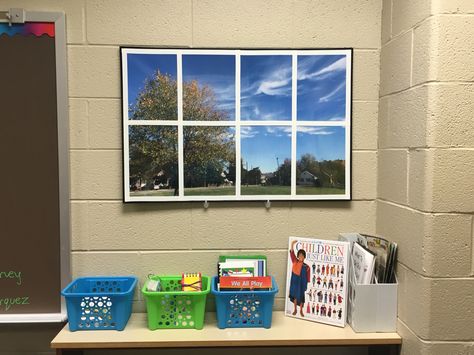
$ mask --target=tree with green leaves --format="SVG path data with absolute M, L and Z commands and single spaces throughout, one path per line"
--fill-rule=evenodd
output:
M 334 188 L 340 188 L 345 186 L 345 160 L 325 160 L 319 163 L 321 173 L 318 177 L 321 179 L 323 186 L 333 187 Z
M 307 171 L 317 177 L 317 184 L 324 187 L 340 188 L 345 186 L 345 160 L 329 160 L 317 161 L 314 155 L 308 153 L 303 155 L 297 162 L 297 177 L 299 177 L 302 172 Z
M 183 128 L 184 170 L 185 187 L 206 187 L 211 184 L 216 185 L 222 184 L 228 176 L 235 176 L 234 138 L 232 133 L 228 127 L 220 126 L 189 126 Z M 155 177 L 160 176 L 170 182 L 170 187 L 174 189 L 174 194 L 178 195 L 178 145 L 177 126 L 153 126 L 132 126 L 129 132 L 130 170 L 130 181 L 132 185 L 139 180 L 149 181 Z M 143 90 L 139 93 L 136 102 L 130 106 L 129 112 L 131 120 L 177 120 L 177 82 L 171 76 L 158 71 L 151 77 L 146 79 Z M 215 97 L 212 89 L 207 86 L 200 86 L 197 81 L 183 82 L 183 116 L 184 120 L 221 121 L 227 119 L 226 113 L 217 108 Z
M 143 184 L 149 184 L 159 177 L 161 177 L 167 182 L 169 181 L 169 186 L 175 187 L 177 184 L 178 143 L 177 128 L 172 126 L 147 126 L 135 125 L 129 127 L 129 161 L 130 183 L 133 189 L 137 188 L 141 189 Z
M 261 183 L 262 174 L 260 169 L 258 166 L 247 171 L 245 169 L 244 173 L 246 178 L 247 185 L 260 185 Z
M 280 165 L 275 173 L 274 177 L 271 179 L 271 183 L 274 185 L 291 186 L 291 159 L 285 158 L 283 164 Z
M 184 127 L 184 169 L 185 187 L 206 187 L 210 185 L 219 185 L 223 184 L 226 178 L 231 175 L 235 176 L 234 140 L 233 136 L 226 127 L 199 127 L 193 126 L 191 127 Z M 231 168 L 234 169 L 232 173 Z
M 158 71 L 151 77 L 146 79 L 144 87 L 139 93 L 135 102 L 130 105 L 129 112 L 130 113 L 129 117 L 133 120 L 178 120 L 177 93 L 177 82 L 173 79 L 171 75 L 161 73 Z
M 307 171 L 316 176 L 320 174 L 319 164 L 316 159 L 314 155 L 308 153 L 303 155 L 302 155 L 300 159 L 297 162 L 297 175 L 299 176 L 301 172 Z

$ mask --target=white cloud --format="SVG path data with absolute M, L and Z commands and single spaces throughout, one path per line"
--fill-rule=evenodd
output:
M 330 121 L 344 121 L 345 119 L 345 117 L 336 116 L 331 118 L 327 119 Z
M 329 75 L 333 73 L 341 71 L 346 70 L 346 59 L 347 58 L 343 57 L 338 60 L 321 69 L 316 72 L 310 72 L 310 70 L 313 65 L 315 61 L 313 60 L 309 60 L 303 61 L 299 67 L 298 80 L 318 80 L 322 79 L 325 75 Z
M 259 84 L 259 82 L 254 82 L 253 84 L 249 86 L 245 86 L 241 84 L 241 100 L 244 100 L 252 97 L 255 93 L 258 88 Z
M 233 83 L 229 84 L 226 83 L 228 82 L 221 82 L 217 81 L 211 84 L 215 95 L 221 100 L 235 100 L 235 86 Z
M 283 119 L 282 116 L 284 115 L 284 111 L 282 109 L 281 111 L 275 112 L 271 112 L 263 113 L 260 117 L 261 120 L 279 120 Z
M 334 131 L 328 130 L 328 127 L 319 127 L 305 126 L 302 126 L 298 127 L 298 133 L 303 133 L 313 135 L 330 135 L 335 133 Z
M 333 97 L 338 94 L 341 90 L 345 88 L 345 81 L 344 81 L 336 87 L 333 91 L 328 94 L 324 96 L 319 99 L 319 102 L 327 102 Z
M 241 139 L 252 138 L 258 135 L 258 131 L 253 128 L 254 127 L 246 126 L 242 126 L 241 129 Z
M 291 132 L 292 128 L 290 127 L 268 126 L 270 127 L 266 127 L 266 131 L 270 134 L 278 137 L 287 136 L 291 137 Z
M 253 94 L 263 94 L 271 96 L 290 96 L 291 94 L 291 74 L 291 66 L 281 66 L 265 73 L 261 77 L 266 79 L 249 87 L 247 91 L 254 91 Z
M 259 94 L 262 93 L 271 96 L 289 96 L 291 93 L 291 87 L 287 87 L 291 80 L 291 79 L 275 80 L 271 80 L 263 81 L 258 88 L 255 94 Z
M 264 105 L 260 106 L 250 102 L 251 101 L 241 101 L 241 118 L 244 120 L 262 120 L 266 121 L 271 120 L 283 120 L 287 118 L 288 114 L 285 114 L 284 110 L 273 112 L 265 112 L 269 109 Z

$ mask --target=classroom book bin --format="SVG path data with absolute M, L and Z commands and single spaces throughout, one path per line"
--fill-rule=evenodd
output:
M 164 329 L 202 329 L 204 325 L 204 321 L 206 298 L 210 291 L 210 279 L 206 276 L 202 276 L 202 291 L 182 291 L 181 281 L 182 275 L 168 276 L 155 275 L 150 278 L 152 280 L 159 280 L 161 285 L 161 291 L 147 291 L 147 281 L 142 288 L 142 293 L 144 296 L 146 303 L 148 323 L 149 330 Z
M 82 277 L 74 280 L 62 290 L 61 294 L 65 296 L 69 327 L 70 331 L 85 330 L 116 330 L 120 331 L 124 329 L 128 321 L 131 314 L 133 297 L 137 282 L 137 278 L 133 276 L 126 276 L 122 277 Z
M 219 329 L 230 328 L 244 328 L 259 327 L 270 328 L 272 321 L 272 309 L 275 295 L 278 291 L 278 285 L 272 276 L 272 289 L 267 291 L 239 291 L 233 290 L 219 291 L 217 288 L 218 279 L 215 275 L 212 280 L 212 285 L 211 292 L 215 297 L 217 317 L 217 324 Z

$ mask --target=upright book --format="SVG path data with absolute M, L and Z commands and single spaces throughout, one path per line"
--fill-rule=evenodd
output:
M 285 312 L 287 316 L 343 327 L 345 326 L 347 307 L 347 274 L 350 255 L 348 242 L 294 237 L 289 237 L 289 251 L 287 273 Z
M 352 263 L 351 265 L 354 269 L 354 273 L 355 279 L 358 284 L 370 284 L 372 280 L 374 272 L 375 260 L 375 254 L 368 249 L 357 243 L 354 243 L 351 254 L 352 258 Z

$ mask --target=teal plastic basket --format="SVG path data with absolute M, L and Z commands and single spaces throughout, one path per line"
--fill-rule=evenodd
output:
M 217 319 L 217 324 L 220 329 L 229 328 L 236 328 L 259 327 L 270 328 L 272 321 L 272 309 L 275 295 L 278 291 L 278 285 L 272 276 L 272 289 L 267 291 L 221 291 L 217 290 L 218 277 L 214 276 L 212 280 L 212 286 L 211 291 L 215 296 Z
M 127 323 L 131 314 L 134 291 L 137 283 L 137 278 L 133 276 L 127 276 L 125 277 L 87 277 L 77 278 L 66 287 L 61 293 L 65 297 L 66 303 L 69 326 L 70 331 L 85 330 L 123 330 Z

